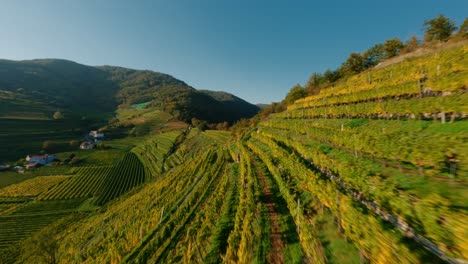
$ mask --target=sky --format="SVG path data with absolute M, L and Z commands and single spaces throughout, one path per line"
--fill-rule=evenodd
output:
M 339 67 L 351 52 L 361 52 L 375 44 L 394 37 L 407 41 L 412 35 L 423 36 L 423 21 L 443 14 L 460 24 L 468 15 L 468 0 L 341 0 L 314 1 L 274 0 L 169 0 L 138 1 L 100 0 L 0 0 L 0 59 L 20 60 L 42 58 L 61 58 L 88 65 L 111 65 L 139 69 L 146 69 L 170 74 L 197 89 L 221 90 L 232 93 L 252 103 L 269 103 L 282 100 L 290 89 L 297 83 L 304 84 L 313 72 L 321 72 Z

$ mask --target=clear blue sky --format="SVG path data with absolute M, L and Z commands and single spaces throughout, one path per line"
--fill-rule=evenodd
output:
M 18 60 L 38 58 L 63 58 L 89 65 L 113 65 L 139 69 L 148 69 L 170 74 L 198 89 L 223 90 L 233 93 L 253 103 L 268 103 L 281 100 L 295 83 L 303 84 L 313 71 L 322 72 L 328 68 L 335 69 L 351 52 L 364 50 L 374 44 L 396 36 L 404 40 L 413 35 L 422 36 L 422 22 L 443 13 L 460 24 L 468 14 L 468 0 L 344 0 L 310 1 L 200 0 L 155 0 L 151 1 L 69 0 L 48 1 L 44 0 L 0 0 L 0 58 Z

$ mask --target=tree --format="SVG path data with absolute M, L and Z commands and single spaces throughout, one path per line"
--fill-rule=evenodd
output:
M 343 65 L 343 67 L 345 70 L 345 72 L 353 74 L 359 73 L 367 69 L 365 57 L 359 53 L 355 52 L 350 54 L 350 55 L 346 61 Z
M 420 42 L 416 36 L 412 36 L 404 45 L 404 47 L 402 48 L 400 53 L 407 53 L 411 52 L 415 50 L 420 46 Z
M 193 127 L 196 127 L 203 131 L 207 129 L 207 125 L 208 125 L 206 121 L 202 120 L 200 120 L 194 117 L 194 118 L 191 119 L 191 123 Z
M 433 40 L 446 41 L 456 29 L 455 22 L 446 17 L 440 14 L 439 16 L 430 20 L 424 22 L 425 34 L 424 39 L 427 43 Z
M 468 38 L 468 18 L 465 18 L 464 22 L 460 25 L 459 29 L 458 34 L 464 38 Z
M 228 130 L 229 128 L 229 126 L 228 122 L 224 121 L 224 122 L 216 124 L 215 128 L 217 129 L 215 130 Z
M 366 68 L 370 68 L 375 66 L 382 61 L 385 55 L 384 45 L 382 44 L 376 44 L 364 52 L 363 56 L 365 60 L 365 62 Z
M 387 39 L 383 45 L 383 49 L 385 53 L 385 59 L 391 58 L 399 54 L 404 45 L 399 38 L 394 38 L 389 40 L 388 41 Z
M 59 120 L 64 118 L 63 114 L 58 110 L 53 114 L 53 119 L 55 120 Z
M 80 161 L 81 163 L 81 159 L 78 157 L 77 156 L 73 157 L 70 161 L 69 164 L 74 165 L 79 163 Z
M 306 94 L 304 89 L 300 84 L 296 84 L 289 92 L 284 100 L 288 106 L 289 105 L 291 104 L 295 101 L 301 98 L 305 97 Z
M 326 70 L 323 75 L 323 78 L 325 82 L 332 83 L 336 81 L 342 77 L 342 69 L 340 68 L 332 72 L 330 69 L 328 69 Z
M 115 117 L 111 118 L 108 122 L 108 125 L 113 126 L 117 125 L 120 121 L 117 117 Z
M 322 76 L 320 73 L 314 72 L 309 78 L 307 84 L 305 85 L 305 89 L 308 95 L 318 94 L 320 89 L 320 85 L 322 81 Z

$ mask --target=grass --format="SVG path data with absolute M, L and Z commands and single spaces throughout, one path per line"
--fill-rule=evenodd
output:
M 139 110 L 143 110 L 145 107 L 151 103 L 151 101 L 147 101 L 149 102 L 145 102 L 131 105 L 131 108 Z
M 30 173 L 20 174 L 16 172 L 12 172 L 6 171 L 8 172 L 0 172 L 0 188 L 1 188 L 27 180 L 33 178 L 38 176 L 36 174 Z
M 320 239 L 325 249 L 325 253 L 330 264 L 331 263 L 335 263 L 339 264 L 343 263 L 350 264 L 361 264 L 358 250 L 353 244 L 349 242 L 342 236 L 334 222 L 332 215 L 328 212 L 325 211 L 324 214 L 318 217 L 317 229 L 319 233 Z
M 283 254 L 285 263 L 301 263 L 303 254 L 300 243 L 299 237 L 296 230 L 296 226 L 287 206 L 287 204 L 283 197 L 282 197 L 277 185 L 274 182 L 271 175 L 265 165 L 259 161 L 258 162 L 261 170 L 264 175 L 266 183 L 270 188 L 275 204 L 275 208 L 278 219 L 278 222 L 280 227 L 280 231 L 283 235 L 282 239 L 284 244 Z
M 55 110 L 53 107 L 37 102 L 35 102 L 20 94 L 15 94 L 6 91 L 0 90 L 0 119 L 11 118 L 17 119 L 32 120 L 47 120 L 51 118 Z
M 125 153 L 125 152 L 119 149 L 109 149 L 105 150 L 93 149 L 91 150 L 79 150 L 68 152 L 59 153 L 55 156 L 60 159 L 63 160 L 70 157 L 70 155 L 75 154 L 81 161 L 71 167 L 95 166 L 97 165 L 101 166 L 105 166 L 114 165 L 115 161 L 120 159 Z M 106 141 L 104 144 L 109 145 Z

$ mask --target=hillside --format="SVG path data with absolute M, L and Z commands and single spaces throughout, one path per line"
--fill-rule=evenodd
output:
M 230 94 L 229 100 L 220 100 L 203 92 L 199 92 L 182 81 L 176 79 L 170 75 L 146 70 L 136 70 L 119 67 L 108 66 L 92 67 L 65 60 L 53 59 L 36 59 L 38 60 L 18 61 L 0 60 L 0 101 L 2 105 L 0 109 L 0 117 L 7 118 L 50 118 L 57 108 L 71 116 L 98 115 L 103 112 L 112 112 L 118 107 L 128 107 L 133 104 L 145 102 L 152 102 L 151 106 L 155 106 L 168 111 L 184 121 L 188 121 L 193 117 L 212 123 L 227 121 L 231 123 L 241 118 L 249 118 L 257 113 L 258 108 Z
M 51 152 L 71 150 L 77 148 L 68 143 L 83 140 L 83 134 L 92 129 L 97 129 L 106 125 L 108 121 L 115 117 L 120 118 L 125 117 L 121 120 L 131 135 L 147 134 L 162 129 L 169 120 L 181 128 L 183 122 L 190 124 L 193 118 L 214 124 L 226 122 L 231 124 L 242 118 L 250 118 L 260 111 L 258 107 L 230 94 L 223 92 L 200 91 L 169 75 L 146 70 L 136 70 L 119 67 L 108 66 L 92 67 L 65 60 L 53 59 L 40 59 L 25 61 L 16 61 L 0 60 L 0 128 L 0 144 L 4 147 L 0 148 L 0 163 L 14 161 L 30 153 L 37 153 L 43 150 Z M 57 147 L 53 149 L 45 149 L 42 145 L 51 140 Z M 64 118 L 59 120 L 53 120 L 53 114 L 59 110 Z M 118 136 L 129 136 L 128 132 Z M 137 104 L 140 111 L 134 111 Z
M 353 76 L 316 94 L 296 101 L 284 112 L 272 114 L 235 139 L 226 131 L 203 131 L 184 127 L 161 133 L 113 140 L 106 142 L 112 149 L 78 152 L 82 163 L 57 166 L 36 171 L 28 180 L 5 183 L 0 191 L 0 249 L 5 263 L 46 262 L 52 258 L 58 263 L 369 263 L 468 263 L 468 236 L 466 231 L 468 190 L 468 133 L 467 109 L 468 64 L 465 45 L 407 59 L 384 68 L 373 69 Z M 222 93 L 197 91 L 220 101 L 238 99 Z M 43 175 L 58 175 L 53 180 Z M 62 153 L 60 157 L 66 157 L 71 153 Z
M 117 85 L 109 80 L 106 73 L 96 68 L 79 64 L 71 61 L 54 59 L 37 59 L 39 60 L 19 61 L 0 60 L 0 86 L 3 91 L 15 92 L 26 96 L 33 101 L 41 102 L 56 108 L 62 108 L 79 107 L 86 110 L 87 106 L 97 110 L 111 110 L 116 106 L 112 99 L 113 95 L 118 89 Z

